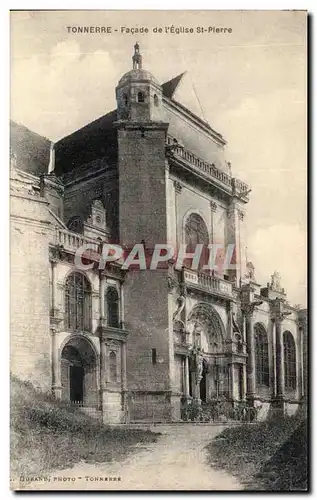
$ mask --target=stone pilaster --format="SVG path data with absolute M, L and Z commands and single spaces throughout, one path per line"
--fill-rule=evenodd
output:
M 276 399 L 284 399 L 284 388 L 285 384 L 284 379 L 284 362 L 283 341 L 282 322 L 282 318 L 275 318 L 276 338 Z
M 256 376 L 255 353 L 255 340 L 253 332 L 253 310 L 245 315 L 246 331 L 247 353 L 248 356 L 247 361 L 247 367 L 246 371 L 247 379 L 247 392 L 246 396 L 247 400 L 251 403 L 254 401 L 256 388 Z
M 242 275 L 242 251 L 244 244 L 242 240 L 242 225 L 244 217 L 244 212 L 234 198 L 227 210 L 227 244 L 234 245 L 234 254 L 235 258 L 233 262 L 231 262 L 235 264 L 235 269 L 229 270 L 228 273 L 231 279 L 235 279 L 237 286 L 239 286 Z
M 100 388 L 102 393 L 106 388 L 108 379 L 107 372 L 107 360 L 108 350 L 106 340 L 107 339 L 101 338 L 100 343 Z M 101 399 L 102 401 L 102 396 Z
M 126 348 L 126 344 L 125 342 L 121 344 L 121 380 L 122 400 L 122 409 L 124 412 L 127 408 L 127 369 Z
M 277 298 L 272 301 L 271 307 L 272 315 L 272 319 L 275 324 L 275 340 L 276 356 L 275 354 L 276 362 L 276 394 L 273 400 L 273 405 L 279 416 L 283 416 L 285 412 L 285 384 L 284 361 L 283 331 L 282 324 L 285 317 L 292 313 L 284 311 L 284 299 Z
M 185 356 L 184 361 L 184 392 L 186 397 L 189 397 L 190 394 L 189 389 L 189 361 L 188 356 Z
M 250 405 L 254 405 L 254 401 L 256 392 L 256 371 L 255 348 L 255 338 L 253 330 L 253 315 L 255 307 L 261 305 L 262 301 L 255 300 L 254 289 L 250 284 L 244 286 L 242 289 L 242 302 L 241 306 L 245 321 L 245 330 L 247 349 L 246 380 L 246 399 Z
M 56 399 L 61 399 L 62 395 L 61 374 L 60 358 L 58 342 L 57 331 L 54 327 L 51 327 L 52 352 L 52 392 Z
M 276 397 L 276 389 L 277 391 L 276 384 L 277 379 L 276 370 L 276 324 L 274 320 L 272 320 L 272 344 L 271 342 L 272 348 L 271 354 L 272 356 L 272 369 L 270 373 L 270 381 L 271 393 L 271 397 L 274 398 Z

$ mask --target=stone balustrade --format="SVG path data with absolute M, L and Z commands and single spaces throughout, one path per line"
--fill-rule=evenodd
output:
M 77 249 L 85 245 L 89 245 L 89 249 L 98 253 L 98 249 L 100 248 L 100 241 L 96 239 L 88 238 L 80 234 L 74 233 L 70 231 L 58 228 L 56 230 L 54 243 L 57 245 L 61 245 L 65 250 L 72 251 L 76 252 Z
M 189 285 L 193 285 L 197 287 L 206 289 L 208 291 L 230 296 L 232 295 L 232 283 L 229 282 L 218 277 L 212 276 L 206 273 L 186 269 L 184 272 L 185 283 Z
M 190 166 L 197 170 L 205 173 L 209 177 L 215 179 L 225 186 L 227 190 L 229 189 L 230 191 L 234 189 L 238 193 L 248 192 L 249 186 L 236 178 L 232 178 L 230 175 L 216 167 L 213 163 L 209 163 L 197 156 L 180 145 L 176 144 L 171 136 L 167 136 L 167 146 L 173 146 L 173 155 L 180 158 L 190 164 Z

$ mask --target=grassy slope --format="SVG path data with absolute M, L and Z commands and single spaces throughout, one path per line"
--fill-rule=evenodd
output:
M 131 448 L 135 443 L 156 441 L 158 434 L 136 429 L 131 429 L 108 427 L 75 409 L 66 408 L 56 402 L 49 396 L 37 391 L 29 384 L 13 379 L 11 385 L 11 476 L 16 477 L 22 475 L 38 475 L 58 469 L 67 468 L 80 461 L 95 462 L 104 462 L 122 458 Z
M 225 469 L 232 474 L 237 476 L 247 489 L 283 491 L 296 490 L 305 490 L 307 486 L 307 450 L 306 446 L 307 438 L 306 423 L 295 418 L 288 418 L 282 421 L 259 422 L 251 425 L 243 425 L 225 429 L 221 434 L 217 436 L 207 448 L 209 453 L 209 462 L 211 466 Z

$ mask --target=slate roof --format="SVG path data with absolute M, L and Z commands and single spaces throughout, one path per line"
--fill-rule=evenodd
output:
M 12 153 L 16 155 L 18 168 L 21 170 L 37 176 L 47 173 L 49 163 L 51 142 L 50 140 L 30 130 L 26 127 L 11 120 L 10 121 L 10 145 Z
M 168 98 L 172 99 L 175 92 L 185 72 L 184 72 L 179 75 L 164 83 L 162 86 L 163 95 Z
M 55 172 L 57 176 L 70 171 L 77 167 L 88 163 L 101 157 L 106 158 L 108 164 L 117 162 L 117 134 L 116 130 L 113 126 L 113 122 L 117 120 L 117 111 L 113 110 L 97 119 L 71 134 L 62 139 L 55 144 Z

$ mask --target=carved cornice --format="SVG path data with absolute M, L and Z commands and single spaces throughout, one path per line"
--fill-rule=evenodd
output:
M 113 340 L 121 342 L 125 342 L 127 341 L 127 337 L 129 333 L 128 331 L 122 328 L 115 328 L 107 326 L 105 320 L 101 320 L 101 325 L 99 328 L 99 334 L 101 342 L 107 344 Z

